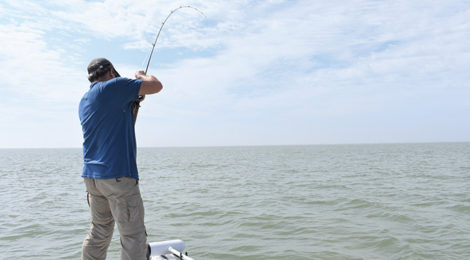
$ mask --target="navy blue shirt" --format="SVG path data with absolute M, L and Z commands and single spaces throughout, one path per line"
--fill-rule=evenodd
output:
M 92 82 L 89 92 L 85 93 L 79 104 L 79 116 L 81 123 L 84 137 L 83 148 L 84 167 L 83 168 L 82 177 L 101 179 L 123 177 L 125 176 L 138 179 L 138 174 L 136 162 L 136 145 L 134 125 L 134 117 L 132 109 L 132 102 L 137 99 L 142 80 L 124 78 L 118 77 L 105 82 Z

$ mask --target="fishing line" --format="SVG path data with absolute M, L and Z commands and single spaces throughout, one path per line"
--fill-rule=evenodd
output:
M 158 40 L 161 32 L 164 26 L 171 15 L 177 11 L 184 8 L 189 8 L 194 10 L 198 12 L 204 16 L 205 17 L 206 17 L 203 12 L 196 8 L 192 6 L 188 5 L 184 6 L 181 6 L 177 8 L 172 10 L 165 19 L 160 27 L 152 47 L 152 49 L 149 56 L 145 71 L 145 75 L 147 73 L 154 50 Z
M 168 19 L 169 19 L 172 14 L 181 9 L 185 8 L 189 8 L 194 10 L 206 17 L 204 13 L 195 7 L 188 5 L 184 5 L 186 6 L 179 6 L 179 7 L 172 10 L 167 16 L 162 23 L 162 24 L 159 29 L 156 37 L 155 40 L 152 45 L 152 49 L 149 56 L 145 71 L 145 75 L 146 75 L 150 64 L 153 53 L 161 32 Z M 133 104 L 134 116 L 134 124 L 135 124 L 137 116 L 137 115 L 140 105 L 141 100 L 143 100 L 143 96 L 139 96 L 137 100 L 135 100 Z

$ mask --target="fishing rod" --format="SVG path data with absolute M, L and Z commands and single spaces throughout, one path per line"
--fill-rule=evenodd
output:
M 189 8 L 194 10 L 206 17 L 203 12 L 196 8 L 192 6 L 188 5 L 183 5 L 185 6 L 179 6 L 179 7 L 172 10 L 171 11 L 164 20 L 161 25 L 158 32 L 154 42 L 153 41 L 152 48 L 147 63 L 145 71 L 145 75 L 146 75 L 149 67 L 154 50 L 158 40 L 161 32 L 168 19 L 169 19 L 172 14 L 181 9 L 185 8 Z M 140 102 L 143 100 L 144 96 L 139 96 L 137 100 L 135 100 L 133 105 L 134 115 L 134 124 L 135 124 L 138 112 L 140 106 Z
M 163 28 L 170 16 L 178 10 L 181 9 L 186 8 L 190 8 L 198 12 L 204 16 L 205 17 L 204 13 L 198 9 L 192 6 L 188 5 L 184 6 L 181 6 L 177 8 L 172 10 L 165 19 L 162 24 L 158 32 L 154 42 L 152 48 L 148 61 L 146 66 L 145 73 L 146 74 L 148 70 L 149 65 L 153 54 L 156 44 L 159 38 L 161 32 Z

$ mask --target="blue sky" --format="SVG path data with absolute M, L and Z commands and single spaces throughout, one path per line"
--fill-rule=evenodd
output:
M 162 31 L 149 71 L 163 82 L 165 90 L 148 98 L 143 102 L 136 128 L 138 146 L 195 146 L 415 142 L 470 141 L 470 72 L 470 2 L 457 0 L 387 1 L 364 0 L 294 1 L 273 0 L 259 1 L 234 0 L 228 1 L 133 1 L 129 0 L 95 1 L 74 0 L 32 1 L 3 0 L 0 4 L 0 110 L 0 147 L 80 147 L 82 142 L 81 128 L 78 118 L 78 102 L 88 88 L 86 66 L 94 57 L 105 57 L 111 60 L 122 76 L 133 77 L 135 71 L 143 69 L 159 26 L 169 12 L 181 5 L 191 5 L 203 11 L 206 17 L 190 9 L 181 9 L 170 18 Z

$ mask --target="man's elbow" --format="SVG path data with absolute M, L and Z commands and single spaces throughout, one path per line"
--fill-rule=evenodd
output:
M 144 81 L 141 86 L 141 88 L 139 92 L 139 95 L 148 95 L 157 93 L 161 91 L 163 87 L 162 83 L 157 79 L 149 81 Z
M 155 84 L 154 90 L 155 92 L 153 93 L 157 93 L 160 92 L 163 88 L 163 86 L 161 82 L 157 80 L 157 82 Z

